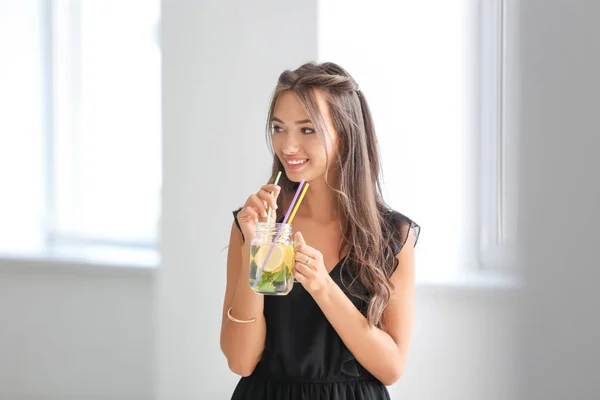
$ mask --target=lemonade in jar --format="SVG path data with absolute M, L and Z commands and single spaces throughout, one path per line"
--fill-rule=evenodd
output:
M 292 236 L 292 226 L 288 224 L 283 224 L 277 223 L 273 224 L 263 223 L 258 223 L 256 227 L 256 233 L 254 238 L 251 243 L 250 254 L 250 270 L 249 279 L 250 287 L 257 293 L 267 295 L 286 295 L 292 290 L 294 281 L 292 273 L 294 265 L 294 260 L 295 254 Z

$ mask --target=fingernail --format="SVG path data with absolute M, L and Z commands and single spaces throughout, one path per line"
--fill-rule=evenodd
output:
M 262 217 L 267 217 L 267 212 L 265 211 L 263 211 L 262 215 L 264 216 Z

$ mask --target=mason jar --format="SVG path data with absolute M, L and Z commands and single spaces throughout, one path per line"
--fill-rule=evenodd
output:
M 294 261 L 295 255 L 292 231 L 292 226 L 289 224 L 259 222 L 256 226 L 255 235 L 251 243 L 250 254 L 250 268 L 249 279 L 250 287 L 257 293 L 265 295 L 286 295 L 292 290 L 294 281 L 292 272 L 294 267 Z

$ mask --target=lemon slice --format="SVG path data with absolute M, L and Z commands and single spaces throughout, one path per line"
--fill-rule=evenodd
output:
M 264 269 L 265 272 L 275 272 L 280 270 L 284 264 L 284 260 L 285 256 L 283 248 L 281 246 L 275 245 Z M 255 261 L 258 267 L 258 268 L 262 268 L 264 262 L 272 246 L 269 244 L 260 246 L 260 247 L 255 255 Z

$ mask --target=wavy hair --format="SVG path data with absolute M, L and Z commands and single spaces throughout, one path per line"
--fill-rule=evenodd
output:
M 350 74 L 337 64 L 328 62 L 320 64 L 308 63 L 293 71 L 287 70 L 280 74 L 270 105 L 267 121 L 267 140 L 271 145 L 271 123 L 277 99 L 285 92 L 293 92 L 304 106 L 310 119 L 315 125 L 325 148 L 325 133 L 327 129 L 318 107 L 315 91 L 323 93 L 329 106 L 333 124 L 341 141 L 334 167 L 339 171 L 339 178 L 334 187 L 327 181 L 327 172 L 325 178 L 328 186 L 335 191 L 340 214 L 342 237 L 340 256 L 346 253 L 342 266 L 355 266 L 351 271 L 352 283 L 346 286 L 351 293 L 367 302 L 366 317 L 371 325 L 381 326 L 383 313 L 390 300 L 393 288 L 388 279 L 397 260 L 388 245 L 390 233 L 384 215 L 389 208 L 384 201 L 381 190 L 379 149 L 372 117 L 365 97 Z M 279 183 L 282 189 L 278 201 L 278 217 L 282 217 L 285 204 L 289 204 L 299 183 L 290 181 L 283 173 Z M 272 176 L 285 168 L 270 146 L 274 156 Z

